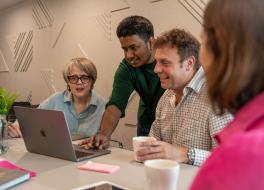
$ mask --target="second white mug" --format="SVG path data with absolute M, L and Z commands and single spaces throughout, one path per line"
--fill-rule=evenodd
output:
M 146 175 L 148 184 L 149 185 L 149 189 L 154 190 L 176 190 L 177 186 L 178 176 L 179 176 L 180 166 L 178 162 L 171 160 L 161 159 L 158 159 L 154 160 L 148 160 L 144 162 Z

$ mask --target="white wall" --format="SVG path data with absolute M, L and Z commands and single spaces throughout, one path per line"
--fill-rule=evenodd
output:
M 184 28 L 192 33 L 198 38 L 201 28 L 201 16 L 207 0 L 106 0 L 26 0 L 0 12 L 0 85 L 12 91 L 19 92 L 18 100 L 24 101 L 31 98 L 33 104 L 37 104 L 56 91 L 64 90 L 66 86 L 62 78 L 61 71 L 64 65 L 70 58 L 78 56 L 86 56 L 92 60 L 96 64 L 98 71 L 98 79 L 95 85 L 95 90 L 100 94 L 106 98 L 110 97 L 114 73 L 123 55 L 119 42 L 115 34 L 115 30 L 119 22 L 125 17 L 131 15 L 141 15 L 146 17 L 153 22 L 156 36 L 166 30 L 176 27 Z M 119 126 L 125 125 L 125 123 L 136 124 L 136 116 L 138 97 L 136 96 L 128 106 L 126 118 L 121 121 Z M 123 141 L 126 147 L 131 147 L 130 141 L 127 143 L 127 138 L 135 134 L 135 128 L 119 127 L 113 138 Z

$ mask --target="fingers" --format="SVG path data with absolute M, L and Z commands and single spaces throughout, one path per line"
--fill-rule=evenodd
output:
M 89 148 L 93 148 L 96 141 L 96 135 L 92 136 L 87 140 L 87 147 Z
M 139 144 L 139 148 L 137 152 L 137 155 L 142 156 L 147 154 L 151 154 L 158 153 L 162 151 L 162 142 L 160 141 L 144 141 L 146 142 L 142 142 Z
M 143 161 L 151 159 L 162 159 L 166 158 L 166 154 L 165 145 L 162 141 L 148 141 L 140 143 L 140 148 L 136 153 L 137 156 L 140 161 Z
M 107 149 L 109 146 L 110 145 L 108 140 L 103 142 L 102 142 L 99 147 L 100 151 L 102 149 Z
M 11 125 L 10 124 L 7 128 L 7 130 L 8 136 L 12 137 L 12 138 L 16 136 L 15 130 L 13 129 Z
M 86 140 L 83 140 L 77 144 L 81 146 L 82 145 L 87 144 L 87 143 L 89 139 L 84 139 Z
M 144 156 L 146 155 L 159 153 L 164 151 L 161 150 L 163 150 L 161 146 L 160 146 L 154 145 L 156 146 L 139 146 L 141 147 L 136 153 L 137 156 Z
M 162 141 L 152 140 L 150 141 L 144 141 L 139 144 L 139 146 L 143 146 L 141 147 L 148 146 L 160 146 L 162 143 Z
M 93 149 L 91 148 L 101 149 L 105 149 L 109 147 L 109 141 L 107 137 L 103 135 L 99 134 L 92 136 L 89 138 L 83 141 L 78 145 L 80 145 L 87 149 Z
M 22 137 L 22 134 L 19 127 L 16 127 L 16 126 L 12 124 L 7 127 L 7 132 L 9 136 L 14 138 L 15 137 Z
M 84 147 L 86 149 L 94 148 L 93 147 L 93 143 L 95 138 L 95 134 L 94 136 L 91 136 L 91 137 L 80 142 L 78 145 Z
M 157 142 L 146 142 L 142 143 L 141 147 L 136 153 L 137 156 L 140 161 L 143 161 L 151 159 L 171 159 L 176 160 L 180 162 L 187 162 L 188 160 L 187 151 L 188 153 L 188 148 L 182 147 L 178 147 L 180 146 L 170 144 L 165 142 L 159 141 L 155 141 Z M 151 146 L 146 146 L 146 145 L 150 145 Z
M 142 162 L 146 160 L 159 159 L 165 159 L 164 154 L 161 152 L 158 153 L 148 154 L 141 156 L 136 157 L 138 158 L 138 160 Z
M 99 149 L 105 149 L 109 147 L 109 140 L 106 136 L 99 134 L 98 136 L 97 134 L 96 141 L 96 147 Z

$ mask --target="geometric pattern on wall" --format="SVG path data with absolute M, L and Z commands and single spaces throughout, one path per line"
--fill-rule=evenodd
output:
M 65 21 L 60 27 L 59 25 L 58 31 L 54 31 L 54 36 L 55 36 L 53 40 L 54 41 L 52 47 L 53 48 L 55 48 L 58 41 L 62 34 L 66 24 Z M 54 29 L 54 26 L 53 27 Z
M 9 70 L 8 66 L 6 62 L 3 54 L 1 50 L 0 51 L 0 72 L 8 72 Z
M 32 91 L 29 91 L 29 92 L 24 101 L 27 102 L 32 102 Z
M 89 58 L 83 47 L 79 42 L 78 44 L 77 44 L 80 51 L 82 53 L 84 57 L 89 59 Z
M 46 1 L 40 0 L 35 0 L 33 1 L 32 10 L 32 16 L 35 22 L 39 29 L 43 29 L 49 27 L 51 27 L 54 21 L 54 19 L 50 11 L 45 2 Z
M 33 30 L 31 30 L 27 32 L 20 32 L 18 35 L 10 36 L 7 37 L 8 43 L 14 58 L 15 62 L 14 68 L 14 72 L 27 72 L 33 59 Z
M 122 11 L 130 8 L 129 3 L 128 4 L 127 0 L 112 0 L 112 7 L 109 8 L 111 9 L 109 13 L 105 13 L 97 15 L 95 19 L 97 24 L 98 24 L 100 29 L 104 32 L 106 37 L 108 41 L 112 41 L 112 31 L 111 24 L 112 26 L 111 18 L 111 14 L 115 13 L 116 12 Z
M 127 0 L 123 0 L 119 2 L 118 1 L 118 5 L 122 5 L 120 7 L 112 9 L 111 12 L 112 13 L 124 10 L 131 8 L 130 7 L 129 2 L 128 4 Z
M 97 15 L 95 19 L 97 24 L 98 24 L 99 28 L 102 29 L 105 34 L 108 41 L 111 41 L 112 39 L 111 23 L 111 14 L 109 13 L 102 13 L 104 14 Z
M 162 0 L 150 0 L 150 3 L 155 3 L 160 1 L 164 1 Z
M 203 14 L 208 0 L 178 0 L 178 1 L 192 16 L 197 21 L 202 25 L 203 19 Z
M 54 79 L 53 81 L 54 75 L 54 70 L 51 68 L 44 68 L 46 69 L 42 69 L 40 70 L 41 78 L 43 79 L 47 86 L 50 92 L 50 94 L 52 94 L 56 92 L 57 92 L 57 91 L 54 85 Z

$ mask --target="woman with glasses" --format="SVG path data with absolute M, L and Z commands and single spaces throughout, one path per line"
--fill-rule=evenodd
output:
M 67 89 L 65 91 L 56 93 L 40 104 L 38 108 L 43 109 L 56 110 L 63 111 L 68 124 L 69 129 L 73 139 L 88 137 L 92 135 L 96 134 L 99 129 L 102 116 L 104 112 L 105 106 L 105 100 L 101 97 L 96 94 L 93 90 L 94 84 L 97 78 L 97 71 L 95 65 L 91 61 L 86 58 L 73 58 L 69 63 L 65 65 L 63 72 L 63 77 L 67 85 Z M 22 136 L 17 122 L 7 127 L 9 136 L 14 137 L 20 137 Z

